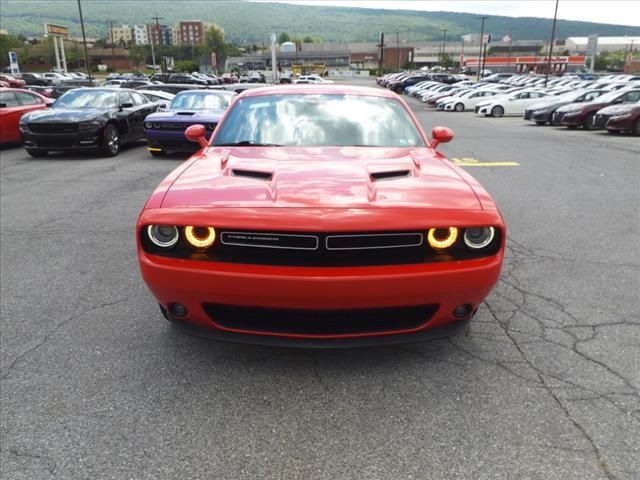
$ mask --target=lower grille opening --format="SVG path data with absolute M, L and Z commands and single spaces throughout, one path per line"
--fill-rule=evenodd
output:
M 240 330 L 268 333 L 314 335 L 344 335 L 415 329 L 424 325 L 430 320 L 437 310 L 438 306 L 433 304 L 407 307 L 400 307 L 365 309 L 322 310 L 288 309 L 277 309 L 205 303 L 203 307 L 213 322 L 225 328 Z

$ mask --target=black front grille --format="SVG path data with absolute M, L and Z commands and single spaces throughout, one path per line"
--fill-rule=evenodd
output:
M 35 133 L 74 133 L 78 131 L 78 124 L 64 123 L 29 123 L 29 130 Z
M 57 137 L 54 136 L 50 137 L 37 137 L 32 140 L 36 143 L 38 147 L 42 147 L 54 149 L 57 148 L 73 148 L 76 144 L 76 137 Z
M 146 251 L 158 255 L 200 261 L 211 261 L 244 264 L 313 267 L 341 267 L 418 264 L 430 262 L 453 261 L 484 257 L 498 253 L 501 243 L 501 232 L 496 229 L 496 238 L 489 247 L 478 251 L 472 251 L 465 246 L 462 240 L 463 230 L 459 234 L 460 238 L 453 247 L 443 252 L 438 252 L 428 246 L 426 239 L 426 231 L 330 233 L 238 231 L 226 230 L 219 231 L 214 245 L 205 250 L 199 251 L 190 246 L 182 234 L 177 245 L 169 250 L 158 249 L 148 239 L 143 229 L 141 233 L 143 247 Z
M 604 128 L 606 124 L 610 117 L 611 116 L 607 115 L 600 114 L 594 116 L 593 125 L 598 128 Z
M 319 310 L 289 309 L 277 309 L 204 303 L 203 307 L 213 322 L 222 327 L 237 330 L 282 334 L 319 335 L 342 335 L 385 332 L 416 329 L 426 324 L 433 317 L 439 306 L 432 304 L 419 306 L 365 309 Z
M 524 117 L 525 120 L 530 120 L 532 116 L 532 110 L 525 110 Z
M 188 126 L 192 125 L 190 123 L 176 122 L 162 122 L 158 124 L 159 129 L 166 130 L 185 130 Z

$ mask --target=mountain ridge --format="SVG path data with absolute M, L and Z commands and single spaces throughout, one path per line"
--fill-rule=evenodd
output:
M 87 35 L 91 37 L 106 37 L 110 20 L 114 20 L 114 25 L 150 23 L 152 15 L 163 15 L 162 23 L 172 25 L 181 20 L 198 20 L 215 23 L 224 28 L 227 40 L 239 43 L 267 43 L 271 33 L 285 32 L 298 37 L 309 36 L 323 42 L 376 41 L 381 30 L 391 35 L 399 32 L 403 41 L 438 41 L 442 39 L 442 30 L 447 29 L 447 38 L 459 40 L 460 36 L 469 33 L 480 33 L 480 14 L 449 12 L 432 12 L 405 10 L 390 10 L 370 8 L 306 5 L 228 0 L 213 2 L 193 0 L 174 1 L 160 0 L 153 1 L 137 0 L 83 0 L 82 5 Z M 2 0 L 3 28 L 13 34 L 42 35 L 43 23 L 59 23 L 69 26 L 73 36 L 80 36 L 77 4 L 75 0 Z M 534 17 L 489 16 L 484 29 L 498 39 L 513 31 L 513 40 L 547 40 L 550 35 L 552 20 Z M 561 39 L 571 36 L 586 36 L 597 33 L 601 36 L 640 36 L 640 27 L 562 20 L 557 21 L 556 38 Z M 55 4 L 55 13 L 46 13 Z M 114 8 L 114 3 L 122 7 Z

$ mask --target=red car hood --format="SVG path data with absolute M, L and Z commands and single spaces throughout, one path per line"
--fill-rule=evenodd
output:
M 474 191 L 449 163 L 438 158 L 429 149 L 352 147 L 217 147 L 209 149 L 180 174 L 167 191 L 162 202 L 162 208 L 203 207 L 304 207 L 321 208 L 412 207 L 450 209 L 482 209 L 481 205 Z

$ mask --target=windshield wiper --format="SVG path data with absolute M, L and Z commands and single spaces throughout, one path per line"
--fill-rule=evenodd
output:
M 243 141 L 227 143 L 215 144 L 212 146 L 268 146 L 272 146 L 277 147 L 282 146 L 281 144 L 269 143 L 263 143 L 257 142 L 250 140 L 243 140 Z

